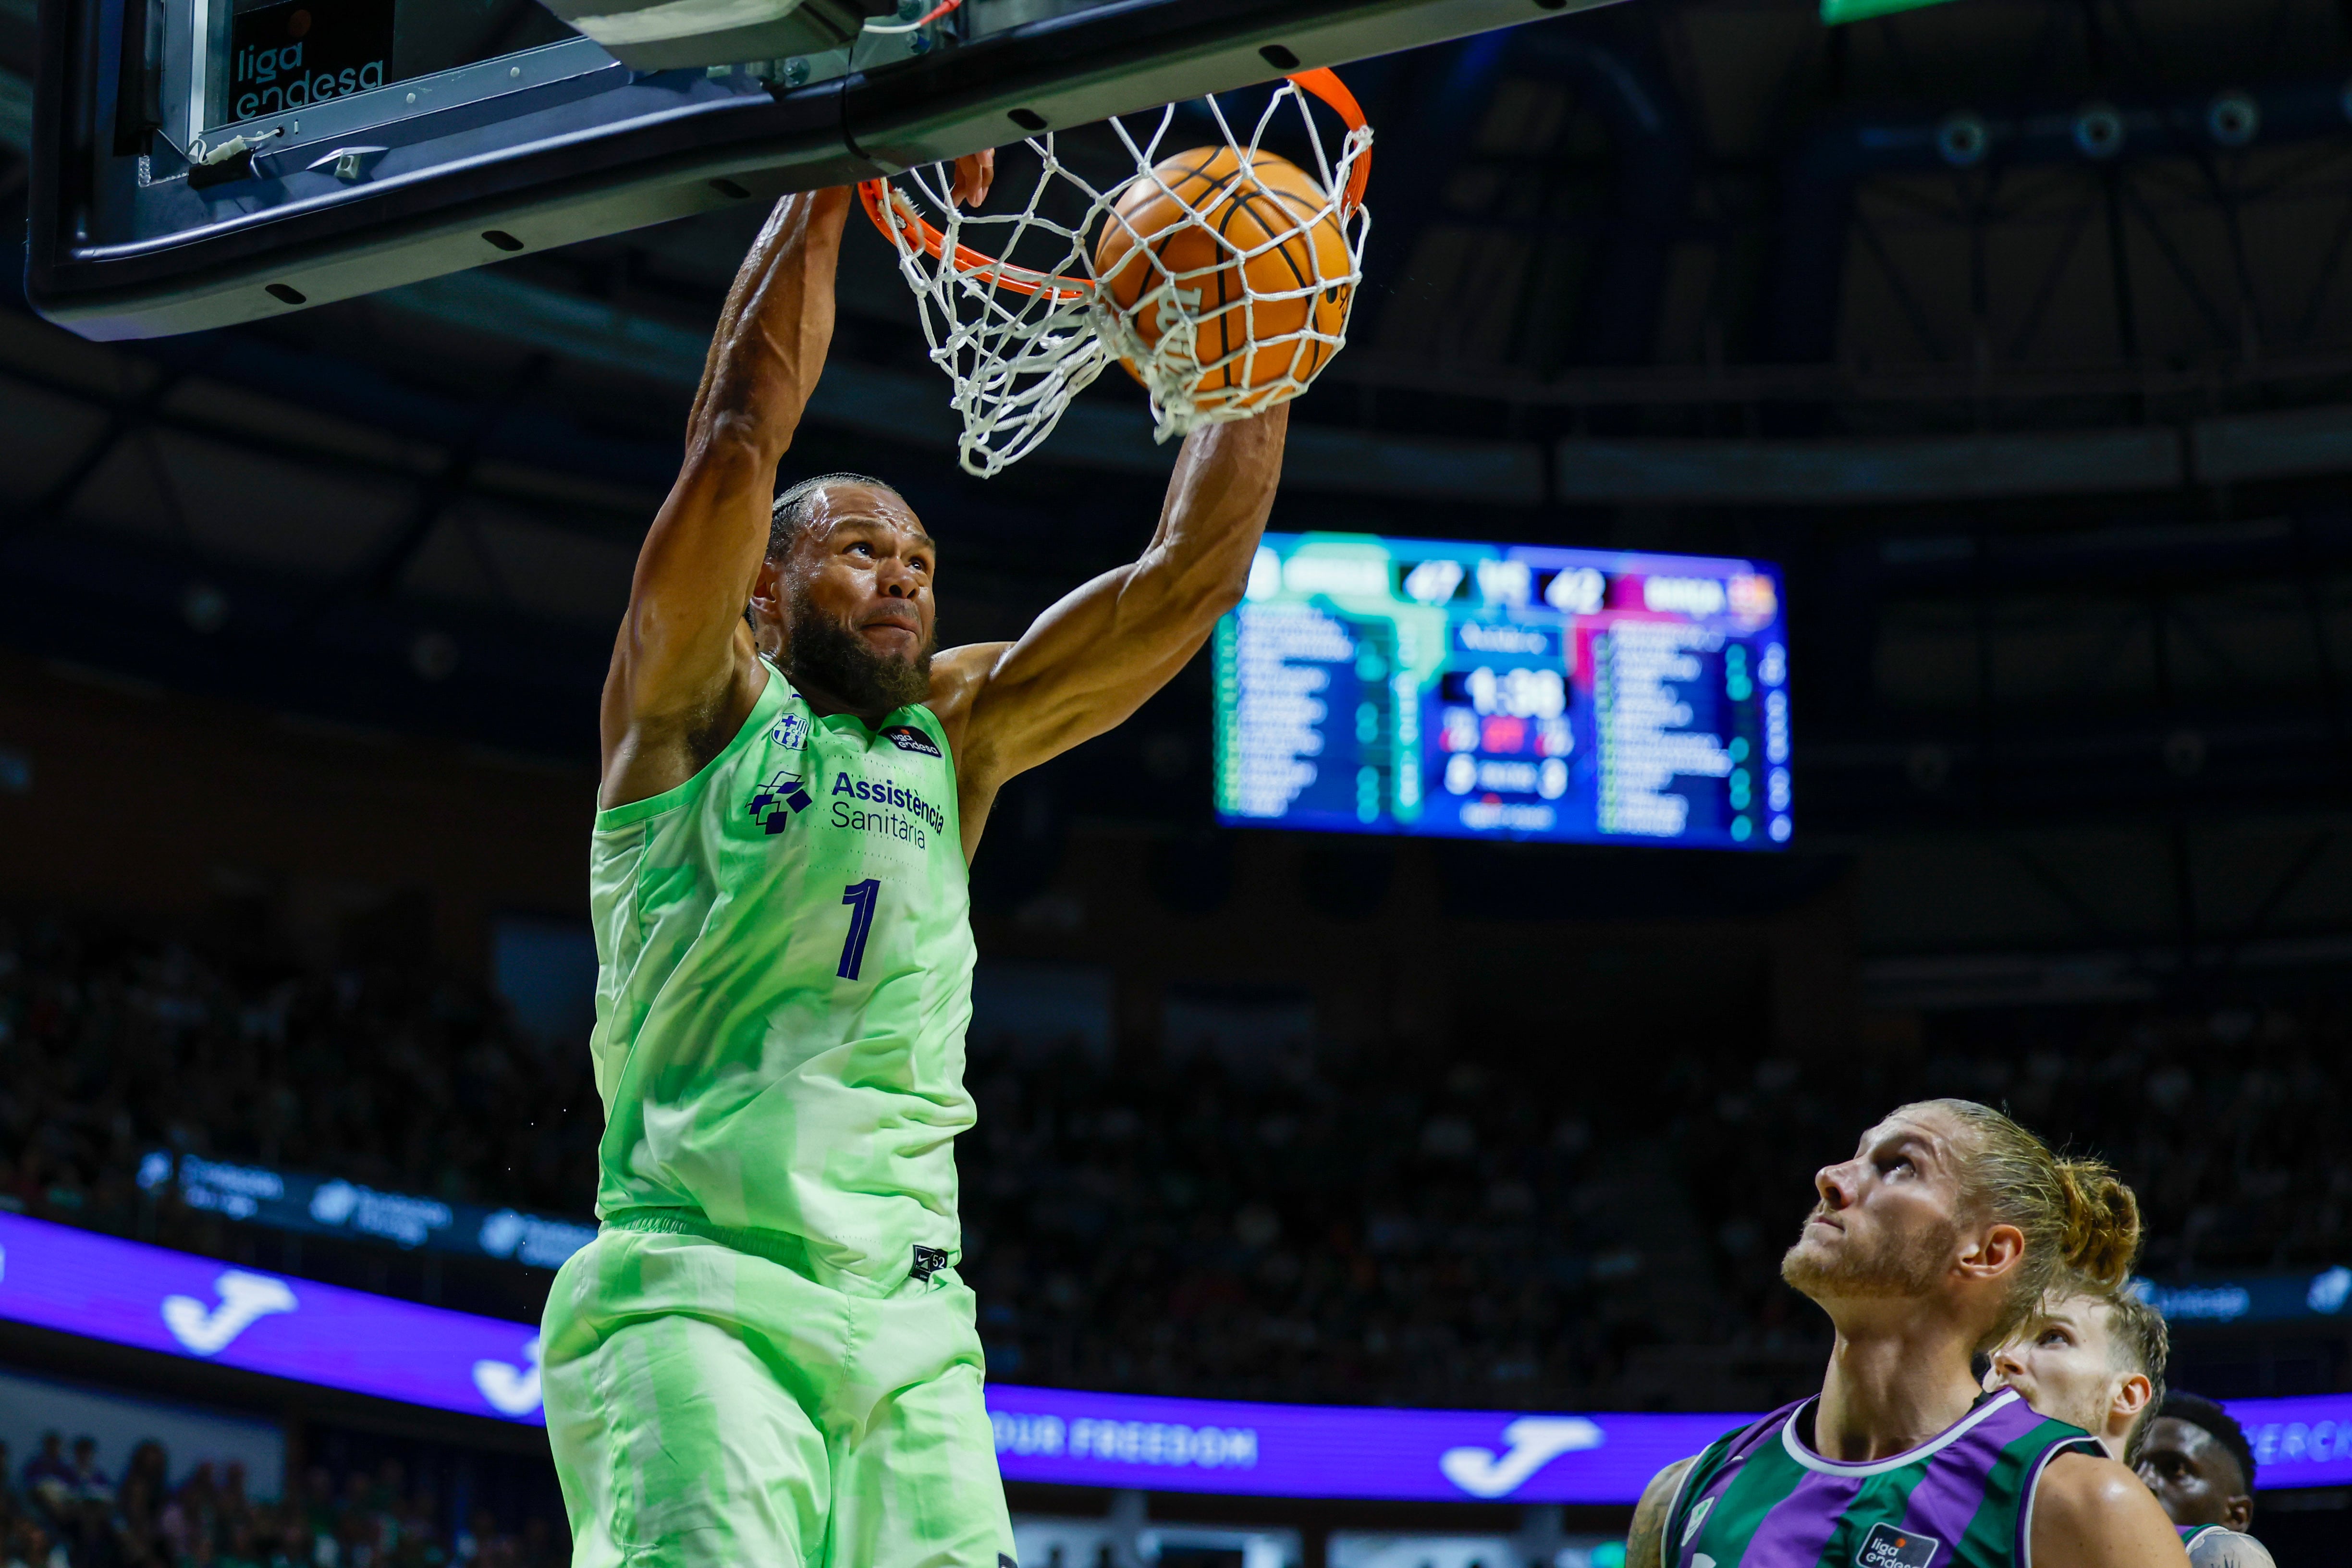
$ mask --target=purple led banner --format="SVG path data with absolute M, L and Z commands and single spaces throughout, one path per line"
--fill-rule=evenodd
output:
M 991 1385 L 988 1395 L 1003 1473 L 1007 1479 L 1235 1494 L 1419 1500 L 1607 1503 L 1632 1502 L 1659 1468 L 1698 1450 L 1746 1418 L 1728 1415 L 1522 1415 L 1506 1412 L 1409 1410 L 1223 1402 Z
M 1540 1414 L 1292 1405 L 1098 1394 L 992 1384 L 987 1395 L 1006 1479 L 1225 1494 L 1462 1501 L 1632 1503 L 1650 1476 L 1747 1418 L 1736 1415 Z M 0 1318 L 403 1402 L 532 1424 L 541 1423 L 537 1331 L 530 1325 L 430 1308 L 0 1213 Z M 2232 1402 L 2253 1443 L 2265 1489 L 2352 1484 L 2352 1395 Z
M 217 1260 L 0 1214 L 0 1315 L 16 1321 L 412 1404 L 534 1423 L 541 1419 L 537 1332 L 534 1327 L 244 1268 Z

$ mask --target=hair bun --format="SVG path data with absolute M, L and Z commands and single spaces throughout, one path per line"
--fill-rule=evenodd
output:
M 2067 1268 L 2103 1289 L 2114 1289 L 2127 1279 L 2141 1245 L 2141 1218 L 2136 1195 L 2104 1162 L 2094 1159 L 2062 1158 L 2056 1161 L 2056 1173 L 2064 1205 L 2064 1223 L 2061 1244 Z

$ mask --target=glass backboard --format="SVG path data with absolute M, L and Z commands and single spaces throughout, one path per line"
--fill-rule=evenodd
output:
M 43 0 L 27 293 L 43 314 L 92 339 L 140 338 L 233 324 L 717 207 L 873 176 L 1061 128 L 1603 3 L 1600 0 L 967 0 L 952 7 L 891 0 Z

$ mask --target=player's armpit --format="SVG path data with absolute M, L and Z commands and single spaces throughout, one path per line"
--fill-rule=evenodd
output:
M 2031 1552 L 2034 1568 L 2182 1568 L 2188 1558 L 2174 1527 L 2145 1484 L 2116 1460 L 2070 1452 L 2050 1461 L 2032 1503 Z
M 1273 501 L 1286 430 L 1286 405 L 1247 419 L 1205 426 L 1188 437 L 1173 474 L 1157 532 L 1139 561 L 1087 582 L 1045 611 L 1021 638 L 946 684 L 934 675 L 932 704 L 957 751 L 960 783 L 992 794 L 1003 781 L 1120 723 L 1174 676 L 1207 639 L 1221 615 L 1240 600 Z
M 2189 1554 L 2192 1568 L 2276 1568 L 2273 1559 L 2265 1547 L 2252 1536 L 2233 1531 L 2209 1531 L 2198 1538 Z
M 1679 1460 L 1658 1472 L 1648 1484 L 1637 1506 L 1626 1540 L 1626 1568 L 1665 1568 L 1664 1537 L 1669 1510 L 1685 1475 L 1696 1461 L 1695 1458 Z

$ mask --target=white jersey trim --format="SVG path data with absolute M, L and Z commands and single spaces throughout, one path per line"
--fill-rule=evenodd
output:
M 1780 1430 L 1782 1444 L 1789 1456 L 1804 1468 L 1820 1473 L 1846 1477 L 1869 1477 L 1885 1473 L 1927 1459 L 1968 1434 L 1974 1427 L 2021 1397 L 2014 1389 L 2004 1389 L 1924 1445 L 1881 1460 L 1854 1463 L 1829 1460 L 1812 1450 L 1797 1435 L 1797 1423 L 1808 1409 L 1818 1408 L 1818 1395 L 1791 1413 Z
M 2032 1521 L 2040 1484 L 2051 1463 L 2057 1458 L 2069 1453 L 2091 1453 L 2103 1458 L 2105 1451 L 2086 1435 L 2080 1438 L 2053 1444 L 2040 1455 L 2026 1479 L 2019 1516 L 2016 1552 L 2017 1568 L 2031 1568 Z

